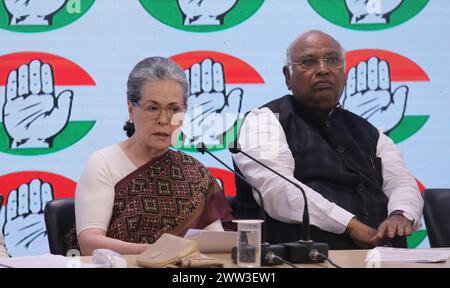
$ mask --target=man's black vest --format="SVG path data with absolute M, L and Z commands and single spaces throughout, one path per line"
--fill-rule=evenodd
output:
M 263 105 L 279 116 L 279 121 L 283 129 L 295 161 L 294 177 L 320 194 L 325 198 L 352 213 L 362 222 L 376 229 L 387 217 L 387 209 L 388 199 L 382 190 L 383 179 L 381 171 L 381 159 L 376 156 L 379 133 L 377 129 L 364 119 L 348 111 L 336 107 L 331 114 L 325 116 L 298 103 L 291 94 Z M 289 224 L 281 222 L 270 217 L 266 214 L 267 241 L 272 244 L 289 242 L 299 240 L 301 236 L 301 224 Z M 259 208 L 248 185 L 236 177 L 237 195 L 235 202 L 235 218 L 259 218 Z M 324 231 L 315 226 L 311 226 L 311 239 L 317 242 L 328 242 L 331 249 L 344 249 L 367 248 L 357 244 L 345 233 L 340 235 Z M 405 246 L 406 242 L 402 239 L 396 246 Z

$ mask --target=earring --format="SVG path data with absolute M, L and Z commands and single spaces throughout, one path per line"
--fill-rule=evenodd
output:
M 133 124 L 133 122 L 130 118 L 129 123 L 132 124 Z

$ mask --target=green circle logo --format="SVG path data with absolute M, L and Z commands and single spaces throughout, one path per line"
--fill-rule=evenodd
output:
M 375 49 L 363 49 L 346 52 L 346 70 L 347 78 L 346 87 L 341 100 L 342 107 L 366 119 L 378 128 L 382 128 L 395 143 L 399 143 L 411 137 L 424 127 L 429 118 L 427 114 L 418 115 L 409 113 L 407 107 L 410 98 L 420 96 L 416 94 L 417 84 L 421 82 L 429 82 L 430 78 L 422 68 L 409 58 L 390 51 Z
M 339 26 L 353 30 L 370 31 L 388 29 L 396 26 L 408 21 L 422 11 L 429 1 L 427 0 L 367 0 L 363 1 L 359 0 L 330 0 L 326 1 L 320 0 L 308 0 L 309 3 L 317 13 L 327 20 Z
M 39 32 L 45 32 L 58 29 L 72 23 L 84 15 L 90 8 L 94 4 L 94 0 L 34 0 L 21 1 L 15 0 L 0 0 L 0 28 L 11 31 L 16 32 L 32 33 Z
M 95 80 L 81 67 L 68 59 L 52 54 L 32 51 L 30 52 L 18 52 L 0 56 L 0 95 L 4 100 L 1 106 L 0 137 L 0 152 L 13 155 L 32 156 L 50 154 L 64 149 L 81 140 L 93 127 L 96 121 L 85 119 L 77 119 L 72 116 L 72 108 L 77 101 L 76 98 L 81 97 L 78 87 L 83 86 L 96 86 Z
M 191 51 L 172 56 L 171 59 L 184 69 L 189 82 L 188 108 L 183 120 L 184 124 L 179 137 L 173 144 L 174 148 L 191 152 L 197 152 L 198 144 L 203 143 L 211 151 L 217 151 L 227 149 L 230 143 L 237 138 L 237 133 L 243 120 L 242 104 L 252 93 L 251 86 L 264 84 L 264 80 L 254 68 L 244 61 L 231 55 L 214 51 Z
M 140 0 L 140 2 L 147 12 L 161 22 L 179 30 L 194 32 L 211 32 L 224 30 L 240 24 L 252 16 L 262 5 L 264 0 L 170 0 Z

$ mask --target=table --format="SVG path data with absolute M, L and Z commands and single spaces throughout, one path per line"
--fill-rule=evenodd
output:
M 365 262 L 366 256 L 369 250 L 329 250 L 329 258 L 338 265 L 344 268 L 450 268 L 450 260 L 442 263 L 411 263 L 385 262 L 368 264 Z M 221 254 L 207 254 L 208 256 L 221 259 L 224 263 L 224 268 L 239 268 L 236 264 L 232 263 L 231 258 L 229 253 L 223 253 Z M 296 264 L 297 267 L 302 268 L 335 268 L 326 261 L 325 263 L 309 264 Z M 127 268 L 140 268 L 136 263 L 136 259 L 137 255 L 125 255 L 124 257 L 127 261 Z M 93 258 L 89 256 L 81 256 L 81 261 L 85 263 L 90 263 Z M 269 267 L 273 268 L 289 268 L 289 265 L 278 265 Z M 450 247 L 445 249 L 450 251 Z

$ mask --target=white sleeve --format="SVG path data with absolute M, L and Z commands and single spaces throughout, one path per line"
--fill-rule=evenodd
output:
M 9 255 L 4 245 L 4 238 L 1 232 L 0 233 L 0 258 L 5 257 L 9 257 Z
M 420 226 L 420 222 L 422 215 L 422 211 L 424 202 L 415 179 L 406 166 L 402 154 L 390 138 L 383 134 L 380 129 L 380 136 L 377 145 L 377 157 L 380 157 L 382 162 L 383 190 L 389 199 L 388 206 L 388 214 L 389 214 L 396 210 L 401 210 L 411 215 L 414 219 L 414 229 L 416 229 Z
M 75 207 L 77 234 L 78 235 L 84 230 L 91 228 L 98 228 L 107 231 L 111 218 L 115 193 L 113 181 L 105 158 L 99 152 L 94 152 L 89 159 L 77 185 L 75 200 Z
M 239 142 L 242 150 L 256 158 L 296 183 L 300 184 L 305 191 L 308 200 L 310 216 L 310 223 L 326 231 L 338 234 L 344 233 L 348 224 L 354 215 L 334 203 L 329 201 L 320 194 L 294 178 L 295 161 L 289 148 L 284 131 L 275 115 L 269 108 L 263 108 L 254 110 L 247 115 L 240 131 Z M 261 166 L 241 153 L 233 154 L 234 161 L 246 179 L 262 193 L 266 212 L 273 218 L 288 223 L 298 223 L 302 221 L 304 202 L 300 191 L 295 186 Z M 253 190 L 254 199 L 259 203 L 259 199 Z

